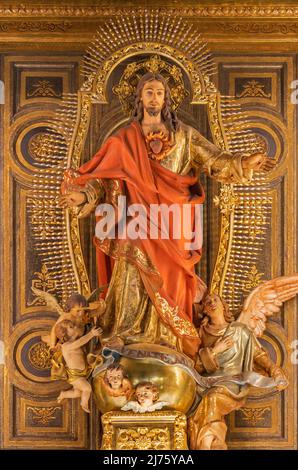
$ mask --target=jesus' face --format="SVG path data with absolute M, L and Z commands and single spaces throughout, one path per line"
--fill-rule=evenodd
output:
M 153 80 L 145 83 L 141 93 L 141 97 L 143 104 L 144 108 L 150 116 L 157 116 L 161 111 L 164 104 L 165 96 L 165 90 L 164 86 L 161 82 L 156 80 Z

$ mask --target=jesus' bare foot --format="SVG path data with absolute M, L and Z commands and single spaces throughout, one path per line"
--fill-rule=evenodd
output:
M 81 405 L 82 409 L 87 413 L 90 413 L 90 411 L 88 407 L 89 406 L 85 406 Z
M 57 398 L 57 402 L 60 403 L 65 397 L 63 392 L 61 392 Z

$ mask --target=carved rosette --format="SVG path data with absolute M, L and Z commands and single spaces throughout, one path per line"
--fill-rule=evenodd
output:
M 30 362 L 35 368 L 40 369 L 50 369 L 51 367 L 51 363 L 52 355 L 49 348 L 45 343 L 41 342 L 35 344 L 29 349 L 28 356 Z
M 128 427 L 128 428 L 119 429 L 117 437 L 117 449 L 120 450 L 165 450 L 169 449 L 170 445 L 170 430 L 167 428 L 163 428 L 159 427 L 153 428 L 144 427 L 132 428 Z
M 48 145 L 50 138 L 49 134 L 43 133 L 37 133 L 32 136 L 29 141 L 28 146 L 28 150 L 32 158 L 38 162 L 43 162 L 46 157 L 47 159 L 48 153 Z

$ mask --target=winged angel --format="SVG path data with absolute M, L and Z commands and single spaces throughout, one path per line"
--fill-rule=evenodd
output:
M 55 311 L 60 315 L 52 327 L 50 334 L 42 337 L 42 339 L 54 352 L 52 359 L 51 378 L 55 380 L 65 380 L 72 385 L 71 389 L 61 391 L 57 399 L 58 403 L 67 398 L 80 398 L 82 408 L 85 412 L 90 413 L 89 406 L 89 399 L 92 391 L 90 383 L 88 381 L 94 367 L 101 361 L 101 357 L 97 354 L 93 354 L 89 347 L 89 354 L 82 348 L 93 339 L 100 336 L 102 332 L 101 328 L 96 327 L 97 319 L 105 311 L 105 302 L 101 299 L 97 301 L 91 302 L 94 295 L 101 291 L 101 288 L 95 289 L 87 299 L 82 295 L 75 293 L 70 296 L 66 303 L 66 311 L 62 308 L 54 296 L 49 293 L 36 288 L 32 287 L 33 293 L 39 298 L 44 300 L 48 308 Z M 87 333 L 86 330 L 86 325 L 94 325 Z
M 42 337 L 42 340 L 52 349 L 56 348 L 57 341 L 56 326 L 60 323 L 66 320 L 72 321 L 78 329 L 78 333 L 82 336 L 84 333 L 86 325 L 93 323 L 95 327 L 98 318 L 105 312 L 105 303 L 103 299 L 100 299 L 96 301 L 92 301 L 98 293 L 102 292 L 102 288 L 95 289 L 87 298 L 80 294 L 74 293 L 68 298 L 64 310 L 62 307 L 54 296 L 48 292 L 32 287 L 32 291 L 36 296 L 44 301 L 49 309 L 58 313 L 59 317 L 52 326 L 50 334 Z
M 224 420 L 224 416 L 244 405 L 251 386 L 263 388 L 276 387 L 279 391 L 287 388 L 288 382 L 285 372 L 273 362 L 268 353 L 261 345 L 258 339 L 262 337 L 266 327 L 267 318 L 279 312 L 283 302 L 293 298 L 298 292 L 298 274 L 291 276 L 285 276 L 266 281 L 253 290 L 246 300 L 241 313 L 236 322 L 229 311 L 227 304 L 217 295 L 209 292 L 205 297 L 203 303 L 203 316 L 198 330 L 201 342 L 196 359 L 195 368 L 200 374 L 212 377 L 216 380 L 215 384 L 204 393 L 201 401 L 194 414 L 190 419 L 190 443 L 192 449 L 227 449 L 225 439 L 227 428 Z

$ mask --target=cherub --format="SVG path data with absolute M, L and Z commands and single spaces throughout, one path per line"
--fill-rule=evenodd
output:
M 202 394 L 202 399 L 194 414 L 189 421 L 190 449 L 227 449 L 225 441 L 227 428 L 224 420 L 224 416 L 244 405 L 251 385 L 257 387 L 276 387 L 279 391 L 285 389 L 288 385 L 288 380 L 283 370 L 272 361 L 268 353 L 258 341 L 256 337 L 261 337 L 266 327 L 266 319 L 278 311 L 284 302 L 294 297 L 298 292 L 298 274 L 291 276 L 285 276 L 264 282 L 251 292 L 244 304 L 243 309 L 236 322 L 230 313 L 228 307 L 219 296 L 213 293 L 208 293 L 203 301 L 203 307 L 204 316 L 198 329 L 201 342 L 196 359 L 195 367 L 200 374 L 217 379 L 215 384 Z
M 87 299 L 79 293 L 73 293 L 66 302 L 65 312 L 52 294 L 38 289 L 34 287 L 31 288 L 35 295 L 43 299 L 51 310 L 55 310 L 60 315 L 59 317 L 53 326 L 49 335 L 42 336 L 42 340 L 52 349 L 56 348 L 57 338 L 55 331 L 57 325 L 64 320 L 71 320 L 76 324 L 80 331 L 81 335 L 84 335 L 86 323 L 96 325 L 98 318 L 105 312 L 105 301 L 102 299 L 91 302 L 91 300 L 96 294 L 101 292 L 107 286 L 104 286 L 93 291 Z
M 158 401 L 159 395 L 157 386 L 150 382 L 141 382 L 136 386 L 135 393 L 136 401 L 130 401 L 121 408 L 124 411 L 130 411 L 142 413 L 143 412 L 148 412 L 158 410 L 169 404 L 165 401 Z
M 66 375 L 66 379 L 73 387 L 72 389 L 61 392 L 57 399 L 59 403 L 66 398 L 81 398 L 81 406 L 84 411 L 89 413 L 89 400 L 92 390 L 92 389 L 87 379 L 90 375 L 92 371 L 92 367 L 87 363 L 85 351 L 81 348 L 86 344 L 94 337 L 99 337 L 103 331 L 99 328 L 93 327 L 88 333 L 82 336 L 80 327 L 74 322 L 68 319 L 66 319 L 56 324 L 55 329 L 55 333 L 60 342 L 62 355 L 65 363 L 64 370 Z
M 133 390 L 131 383 L 125 374 L 124 368 L 119 364 L 113 364 L 108 367 L 105 373 L 103 380 L 103 386 L 106 391 L 110 396 L 117 397 L 124 396 L 128 399 L 132 396 Z

